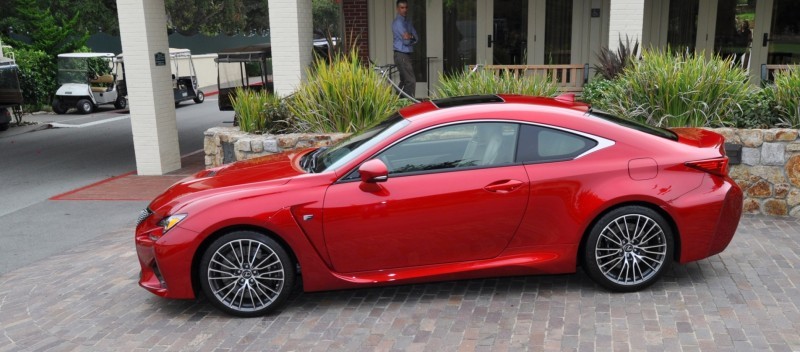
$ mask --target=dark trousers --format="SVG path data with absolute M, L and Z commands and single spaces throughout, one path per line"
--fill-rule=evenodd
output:
M 410 54 L 394 51 L 394 61 L 399 71 L 400 80 L 399 87 L 407 94 L 413 98 L 415 95 L 415 90 L 416 82 Z

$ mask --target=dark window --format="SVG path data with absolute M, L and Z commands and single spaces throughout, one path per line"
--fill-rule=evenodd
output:
M 595 140 L 575 134 L 555 129 L 538 126 L 528 125 L 523 125 L 520 132 L 520 139 L 517 152 L 518 160 L 527 163 L 547 162 L 552 161 L 570 160 L 578 156 L 594 147 L 598 144 Z
M 390 174 L 403 174 L 452 169 L 509 165 L 514 163 L 517 137 L 519 125 L 514 123 L 505 123 L 483 122 L 444 126 L 426 131 L 403 141 L 381 153 L 378 157 L 386 164 Z

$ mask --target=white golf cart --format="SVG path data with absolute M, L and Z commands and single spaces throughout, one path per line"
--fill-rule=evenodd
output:
M 175 105 L 178 106 L 182 101 L 191 100 L 198 104 L 204 102 L 204 94 L 199 88 L 195 68 L 192 59 L 191 51 L 188 49 L 183 49 L 169 48 L 171 66 L 173 90 Z M 116 58 L 124 74 L 124 65 L 123 54 L 119 54 Z M 119 84 L 124 87 L 126 85 L 124 81 L 120 81 Z
M 80 113 L 88 114 L 94 111 L 97 106 L 107 104 L 112 104 L 118 109 L 127 108 L 127 101 L 124 93 L 120 94 L 117 84 L 117 67 L 114 53 L 67 53 L 58 55 L 58 81 L 60 85 L 52 102 L 53 111 L 58 114 L 64 114 L 71 108 L 76 108 Z

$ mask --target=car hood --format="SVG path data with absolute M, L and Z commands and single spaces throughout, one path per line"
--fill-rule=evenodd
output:
M 306 174 L 303 170 L 298 167 L 297 159 L 307 151 L 276 154 L 238 162 L 216 168 L 201 171 L 176 183 L 151 202 L 150 209 L 155 211 L 166 206 L 170 208 L 202 198 L 209 197 L 222 192 L 231 192 L 254 185 L 261 187 L 279 186 L 288 183 L 293 177 Z

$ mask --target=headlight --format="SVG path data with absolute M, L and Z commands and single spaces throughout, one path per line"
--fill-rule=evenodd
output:
M 161 221 L 157 224 L 163 228 L 163 233 L 165 233 L 175 226 L 184 219 L 187 215 L 188 214 L 176 214 L 169 216 L 161 220 Z

